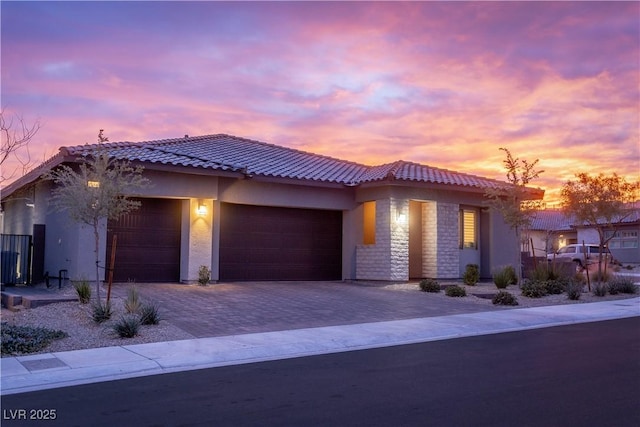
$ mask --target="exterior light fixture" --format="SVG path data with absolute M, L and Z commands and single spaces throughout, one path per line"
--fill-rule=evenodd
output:
M 407 215 L 401 212 L 398 212 L 396 219 L 396 223 L 400 225 L 402 225 L 406 224 L 407 219 Z
M 100 182 L 98 181 L 93 181 L 89 180 L 88 182 L 87 180 L 87 186 L 93 188 L 99 188 L 100 186 Z
M 197 213 L 199 216 L 203 216 L 207 215 L 208 210 L 206 204 L 202 201 L 200 201 L 198 205 L 197 212 Z
M 35 206 L 36 205 L 32 202 L 28 202 L 27 201 L 26 206 L 30 208 L 34 208 Z

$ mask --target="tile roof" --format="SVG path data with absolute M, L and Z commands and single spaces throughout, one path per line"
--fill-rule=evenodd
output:
M 531 228 L 533 230 L 548 231 L 566 231 L 574 229 L 576 226 L 575 218 L 566 216 L 562 210 L 556 209 L 548 209 L 546 210 L 538 211 L 532 221 Z M 612 223 L 628 224 L 638 222 L 640 222 L 640 209 L 636 208 L 629 215 L 624 217 L 621 221 L 614 219 Z
M 223 134 L 160 140 L 156 141 L 104 143 L 102 147 L 108 149 L 111 156 L 128 160 L 244 173 L 248 175 L 297 179 L 351 185 L 389 180 L 396 180 L 453 185 L 483 189 L 504 186 L 504 182 L 409 162 L 402 161 L 376 166 L 370 166 L 271 144 Z M 93 144 L 62 148 L 70 155 L 88 155 L 100 146 Z
M 531 230 L 550 231 L 567 231 L 572 229 L 573 219 L 566 216 L 563 211 L 556 209 L 546 209 L 548 210 L 537 211 L 532 221 L 531 226 Z

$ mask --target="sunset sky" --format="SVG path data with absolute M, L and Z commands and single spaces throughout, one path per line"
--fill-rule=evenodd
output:
M 502 146 L 510 149 L 514 155 L 527 160 L 540 159 L 541 178 L 533 184 L 545 188 L 551 202 L 564 182 L 578 172 L 616 172 L 636 181 L 640 173 L 640 2 L 470 2 L 259 2 L 1 2 L 1 102 L 6 116 L 18 113 L 29 123 L 39 120 L 42 127 L 31 143 L 31 155 L 38 163 L 56 153 L 59 146 L 96 142 L 99 128 L 113 141 L 137 141 L 225 133 L 372 165 L 401 159 L 504 180 Z

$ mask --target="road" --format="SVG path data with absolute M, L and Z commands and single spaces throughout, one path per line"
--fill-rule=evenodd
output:
M 450 340 L 161 375 L 12 395 L 2 397 L 2 425 L 91 426 L 307 426 L 311 425 L 356 426 L 640 426 L 640 317 L 626 319 Z M 28 418 L 56 417 L 46 421 L 18 419 L 23 414 Z

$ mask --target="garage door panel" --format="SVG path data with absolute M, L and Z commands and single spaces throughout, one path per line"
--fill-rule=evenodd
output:
M 130 280 L 138 282 L 175 282 L 179 281 L 181 235 L 181 204 L 180 200 L 162 199 L 138 199 L 141 203 L 141 207 L 116 221 L 109 221 L 107 241 L 107 256 L 110 257 L 111 251 L 112 235 L 117 234 L 117 245 L 114 275 L 114 280 L 122 282 Z
M 341 211 L 335 211 L 265 207 L 229 204 L 223 203 L 221 207 L 220 264 L 220 280 L 333 280 L 341 278 L 342 217 Z

